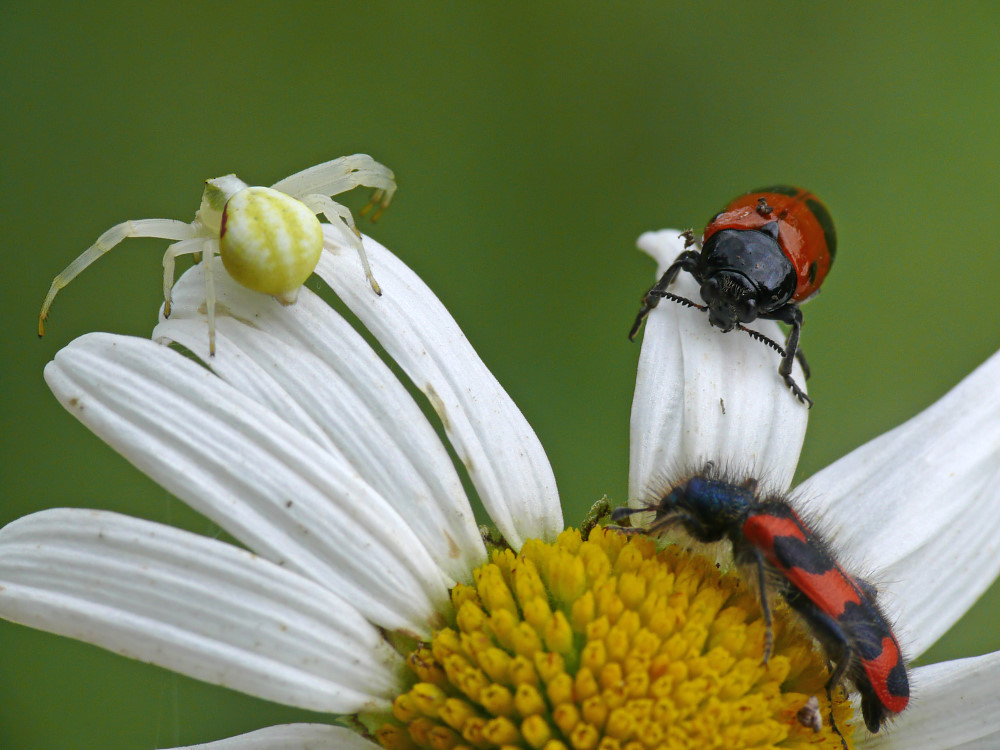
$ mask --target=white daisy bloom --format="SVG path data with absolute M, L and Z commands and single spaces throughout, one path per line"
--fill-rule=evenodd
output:
M 351 251 L 329 232 L 317 270 L 430 402 L 480 498 L 511 549 L 487 554 L 456 468 L 420 406 L 359 334 L 317 296 L 304 289 L 293 308 L 247 290 L 216 268 L 219 354 L 208 356 L 201 266 L 188 271 L 174 289 L 172 317 L 156 327 L 154 341 L 95 333 L 72 342 L 46 367 L 46 381 L 66 408 L 134 465 L 231 534 L 247 549 L 154 523 L 96 510 L 54 509 L 22 518 L 0 530 L 0 617 L 87 641 L 201 679 L 289 705 L 352 717 L 351 727 L 311 724 L 270 727 L 198 748 L 599 747 L 721 744 L 750 747 L 841 746 L 826 727 L 819 736 L 796 719 L 796 710 L 825 684 L 825 662 L 806 634 L 776 612 L 774 656 L 762 666 L 763 629 L 757 598 L 706 559 L 607 530 L 586 540 L 564 527 L 552 470 L 534 433 L 432 292 L 388 250 L 364 238 L 385 294 L 373 296 Z M 915 656 L 951 625 L 997 575 L 1000 483 L 1000 357 L 994 357 L 930 410 L 838 462 L 806 483 L 841 547 L 893 581 L 886 605 Z M 775 372 L 774 353 L 748 337 L 714 331 L 693 311 L 662 303 L 648 318 L 633 408 L 630 494 L 637 499 L 677 468 L 708 459 L 749 468 L 777 490 L 788 488 L 801 447 L 807 414 Z M 844 731 L 851 747 L 985 747 L 1000 740 L 996 654 L 913 670 L 916 699 L 887 732 Z M 642 239 L 663 260 L 681 249 L 675 233 L 659 233 Z M 837 723 L 851 727 L 849 703 L 837 699 Z M 185 346 L 204 366 L 165 344 Z M 780 336 L 774 324 L 760 323 L 767 336 Z

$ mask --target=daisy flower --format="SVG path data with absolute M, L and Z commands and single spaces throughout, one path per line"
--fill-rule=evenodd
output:
M 765 632 L 758 600 L 736 572 L 721 572 L 712 559 L 601 528 L 565 529 L 552 470 L 533 431 L 431 291 L 390 252 L 366 237 L 363 243 L 385 293 L 374 297 L 349 249 L 328 233 L 318 272 L 424 397 L 504 542 L 484 545 L 455 464 L 421 406 L 363 337 L 320 298 L 305 289 L 289 308 L 234 283 L 217 267 L 217 357 L 208 357 L 202 267 L 191 269 L 175 286 L 173 316 L 155 328 L 153 341 L 107 334 L 87 334 L 59 352 L 44 376 L 65 408 L 141 470 L 227 531 L 242 547 L 158 524 L 98 510 L 52 509 L 24 517 L 0 530 L 0 615 L 260 697 L 332 715 L 330 723 L 275 726 L 199 748 L 440 748 L 841 747 L 841 738 L 796 717 L 815 695 L 825 703 L 825 658 L 786 611 L 775 612 L 773 657 L 761 664 Z M 817 506 L 838 548 L 888 581 L 883 602 L 915 657 L 962 615 L 997 574 L 1000 483 L 1000 357 L 994 356 L 934 407 L 813 476 L 800 491 Z M 629 498 L 638 503 L 674 469 L 708 459 L 748 469 L 779 491 L 789 487 L 808 415 L 774 372 L 773 353 L 746 337 L 713 331 L 693 312 L 663 303 L 648 318 L 633 407 Z M 875 736 L 853 729 L 851 702 L 836 694 L 833 709 L 849 747 L 986 747 L 1000 740 L 1000 681 L 990 678 L 1000 654 L 913 669 L 914 701 L 889 730 Z M 681 249 L 676 232 L 643 236 L 641 244 L 662 262 Z M 758 323 L 765 335 L 780 336 L 774 323 Z

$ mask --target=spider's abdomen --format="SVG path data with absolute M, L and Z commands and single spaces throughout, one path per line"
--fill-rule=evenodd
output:
M 223 213 L 220 231 L 220 253 L 226 269 L 235 280 L 252 290 L 278 297 L 294 294 L 316 268 L 322 249 L 323 237 L 320 223 L 313 212 L 301 202 L 279 191 L 265 187 L 249 187 L 234 194 L 227 203 Z

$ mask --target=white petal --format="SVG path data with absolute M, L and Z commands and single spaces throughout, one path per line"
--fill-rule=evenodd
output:
M 878 578 L 887 591 L 887 605 L 914 657 L 924 651 L 976 601 L 1000 571 L 1000 356 L 999 352 L 933 405 L 914 418 L 847 455 L 808 480 L 801 488 L 804 496 L 821 509 L 823 520 L 838 548 L 870 570 L 879 571 Z
M 472 568 L 485 561 L 485 548 L 458 476 L 436 434 L 410 430 L 366 400 L 328 364 L 309 351 L 287 344 L 270 334 L 225 316 L 217 319 L 217 357 L 208 357 L 207 330 L 204 321 L 171 319 L 159 325 L 153 335 L 160 341 L 176 341 L 197 354 L 215 373 L 317 443 L 330 455 L 323 461 L 337 461 L 355 472 L 401 514 L 437 564 L 455 580 L 469 579 Z M 443 476 L 433 476 L 430 485 L 420 467 L 441 469 Z M 425 457 L 439 450 L 441 461 L 428 462 Z M 415 445 L 426 450 L 419 458 L 411 453 Z M 431 442 L 419 444 L 420 437 L 429 437 Z
M 334 750 L 379 750 L 379 746 L 363 738 L 356 733 L 343 727 L 318 724 L 294 724 L 269 727 L 241 735 L 209 743 L 187 746 L 174 750 L 320 750 L 327 748 Z
M 955 746 L 948 746 L 949 750 L 996 750 L 1000 745 L 1000 730 L 972 741 Z
M 796 400 L 778 373 L 779 354 L 739 331 L 724 333 L 710 326 L 705 313 L 664 300 L 647 316 L 631 416 L 629 498 L 633 501 L 648 499 L 683 472 L 700 467 L 707 461 L 758 477 L 764 488 L 781 492 L 790 486 L 806 430 L 808 409 Z M 683 240 L 675 230 L 643 233 L 637 244 L 658 261 L 658 277 L 683 249 Z M 689 274 L 681 273 L 671 287 L 671 291 L 699 302 L 699 287 Z M 784 337 L 776 322 L 760 320 L 749 326 L 783 345 Z M 806 382 L 797 361 L 792 375 L 802 388 Z
M 238 348 L 254 336 L 247 329 L 227 327 L 227 316 L 273 336 L 300 353 L 315 355 L 301 366 L 309 368 L 293 386 L 297 365 L 286 367 L 281 375 L 273 372 L 275 356 L 261 361 L 276 382 L 264 382 L 255 368 L 239 373 L 240 362 L 231 367 L 220 342 L 217 358 L 202 358 L 243 391 L 280 414 L 311 437 L 323 431 L 330 442 L 339 444 L 365 479 L 382 492 L 427 544 L 432 536 L 436 545 L 428 547 L 437 561 L 447 558 L 451 565 L 441 564 L 456 579 L 467 578 L 469 570 L 484 561 L 485 551 L 476 522 L 451 457 L 409 392 L 355 329 L 318 296 L 303 287 L 295 304 L 287 307 L 235 283 L 217 261 L 215 274 L 220 330 L 240 335 L 235 356 L 250 356 Z M 201 263 L 185 274 L 174 288 L 174 311 L 169 322 L 161 323 L 154 335 L 167 339 L 181 331 L 171 326 L 186 318 L 205 324 L 203 267 Z M 184 341 L 193 351 L 204 352 L 207 333 L 202 340 Z M 246 344 L 250 349 L 265 350 L 268 344 Z M 353 438 L 358 443 L 351 449 L 343 444 Z M 377 483 L 370 475 L 388 474 Z M 317 411 L 317 401 L 332 399 Z M 388 489 L 402 483 L 404 492 Z M 357 429 L 353 435 L 341 432 L 345 429 Z
M 162 525 L 107 512 L 55 508 L 22 518 L 0 530 L 0 613 L 7 619 L 96 644 L 115 652 L 256 696 L 312 710 L 341 713 L 387 708 L 396 690 L 403 661 L 349 603 L 307 579 L 236 547 Z
M 988 655 L 930 665 L 912 670 L 914 696 L 908 708 L 898 716 L 885 733 L 866 738 L 862 746 L 866 748 L 938 750 L 1000 747 L 1000 651 Z
M 90 333 L 65 347 L 45 369 L 46 380 L 61 403 L 94 432 L 159 484 L 223 527 L 255 552 L 312 578 L 352 602 L 365 616 L 384 627 L 424 634 L 441 623 L 437 609 L 448 601 L 449 580 L 433 561 L 401 516 L 351 470 L 329 459 L 331 455 L 269 411 L 182 355 L 149 340 Z
M 326 249 L 316 271 L 350 308 L 425 395 L 441 419 L 447 435 L 466 468 L 488 512 L 509 543 L 518 549 L 525 539 L 533 537 L 551 540 L 564 528 L 554 476 L 543 448 L 528 423 L 468 342 L 458 325 L 429 288 L 395 256 L 370 238 L 364 238 L 365 249 L 384 293 L 380 298 L 372 293 L 363 275 L 354 248 L 339 246 L 337 233 L 326 230 Z

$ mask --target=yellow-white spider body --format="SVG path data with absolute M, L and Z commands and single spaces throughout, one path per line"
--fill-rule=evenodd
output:
M 284 304 L 293 304 L 303 283 L 316 268 L 325 241 L 317 214 L 322 213 L 357 250 L 373 292 L 382 294 L 370 268 L 359 233 L 350 210 L 330 198 L 360 185 L 376 189 L 364 213 L 377 203 L 379 207 L 372 218 L 377 219 L 389 203 L 396 189 L 393 172 L 367 155 L 355 154 L 320 164 L 287 177 L 270 187 L 251 187 L 232 174 L 206 181 L 201 205 L 191 223 L 162 219 L 131 220 L 112 227 L 53 280 L 39 315 L 39 336 L 44 335 L 44 324 L 56 294 L 89 265 L 128 237 L 152 237 L 173 240 L 163 257 L 164 314 L 169 317 L 176 256 L 202 252 L 205 265 L 206 303 L 211 354 L 215 352 L 215 293 L 210 260 L 219 253 L 226 269 L 236 281 L 252 290 L 271 295 Z

